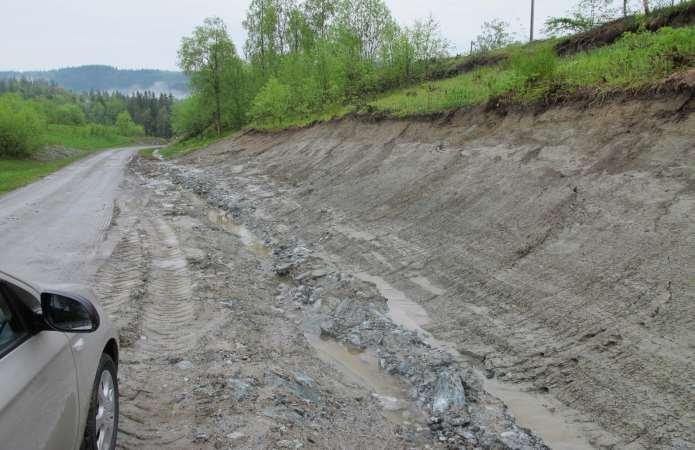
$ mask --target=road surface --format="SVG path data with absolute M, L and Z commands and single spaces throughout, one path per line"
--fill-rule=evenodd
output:
M 104 151 L 79 161 L 31 185 L 0 197 L 0 269 L 34 281 L 63 283 L 70 282 L 86 282 L 95 269 L 94 263 L 99 245 L 103 241 L 111 219 L 114 200 L 127 163 L 137 149 L 132 147 Z

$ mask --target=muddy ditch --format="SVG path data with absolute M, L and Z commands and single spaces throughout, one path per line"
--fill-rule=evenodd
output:
M 276 298 L 280 309 L 297 311 L 306 340 L 320 359 L 329 364 L 341 375 L 368 390 L 381 406 L 386 419 L 400 426 L 408 441 L 421 446 L 429 442 L 453 448 L 547 448 L 585 448 L 591 446 L 581 430 L 574 428 L 562 413 L 547 406 L 541 398 L 525 391 L 522 387 L 488 380 L 481 362 L 460 353 L 452 343 L 439 341 L 423 328 L 431 321 L 426 311 L 417 303 L 382 278 L 359 270 L 323 249 L 319 242 L 307 243 L 291 231 L 291 224 L 269 214 L 283 192 L 265 179 L 255 179 L 252 170 L 250 177 L 242 172 L 236 180 L 243 185 L 230 187 L 204 171 L 163 163 L 164 171 L 175 183 L 205 199 L 211 205 L 206 214 L 209 221 L 238 237 L 247 250 L 259 257 L 261 269 L 273 272 L 280 281 Z M 434 295 L 443 294 L 441 290 L 424 277 L 416 277 L 413 281 Z M 509 411 L 506 402 L 515 406 L 516 410 Z M 356 238 L 370 238 L 356 233 Z

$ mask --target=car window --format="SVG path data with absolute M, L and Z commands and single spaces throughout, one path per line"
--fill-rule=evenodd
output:
M 20 321 L 13 313 L 7 300 L 0 289 L 0 357 L 12 348 L 26 333 L 22 326 Z

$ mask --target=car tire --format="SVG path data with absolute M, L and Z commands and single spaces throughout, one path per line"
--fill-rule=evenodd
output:
M 116 365 L 109 355 L 102 354 L 94 383 L 83 442 L 80 450 L 115 450 L 118 428 L 119 405 L 118 386 Z

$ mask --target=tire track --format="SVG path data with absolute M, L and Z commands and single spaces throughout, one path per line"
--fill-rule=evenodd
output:
M 161 218 L 155 218 L 144 224 L 150 247 L 151 261 L 146 296 L 143 305 L 142 329 L 143 337 L 139 342 L 139 349 L 145 356 L 154 357 L 173 356 L 183 354 L 192 349 L 197 339 L 192 326 L 195 318 L 196 306 L 191 300 L 192 294 L 191 278 L 188 271 L 186 259 L 180 247 L 176 235 L 169 225 Z
M 99 270 L 96 277 L 95 289 L 101 304 L 119 331 L 121 346 L 127 347 L 133 344 L 139 335 L 141 316 L 141 309 L 140 300 L 143 294 L 147 280 L 147 258 L 144 252 L 143 245 L 140 234 L 132 227 L 121 239 L 115 247 L 111 258 Z

